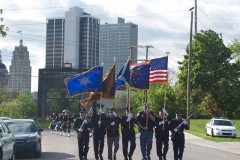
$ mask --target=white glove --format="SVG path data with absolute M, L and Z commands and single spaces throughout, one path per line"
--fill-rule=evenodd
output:
M 103 112 L 103 110 L 101 109 L 99 109 L 98 114 L 102 114 Z
M 183 124 L 186 125 L 187 123 L 187 121 L 185 120 L 183 120 Z
M 83 121 L 86 125 L 87 124 L 87 120 L 86 119 Z
M 168 114 L 166 110 L 164 109 L 163 108 L 163 112 L 167 117 L 168 115 Z
M 116 112 L 113 112 L 113 114 L 116 118 L 117 115 Z
M 83 132 L 83 129 L 81 128 L 80 127 L 79 132 Z
M 159 126 L 165 123 L 164 119 L 163 121 L 159 122 Z
M 131 119 L 133 116 L 132 114 L 128 114 L 127 117 Z
M 176 128 L 175 127 L 174 132 L 178 132 L 178 129 Z
M 111 124 L 112 126 L 115 125 L 115 122 L 112 122 Z
M 101 121 L 98 121 L 98 125 L 101 125 Z
M 126 121 L 129 122 L 131 119 L 131 117 L 128 117 Z

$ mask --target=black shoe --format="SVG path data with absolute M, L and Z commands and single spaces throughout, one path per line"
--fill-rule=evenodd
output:
M 126 158 L 125 156 L 124 160 L 128 160 L 127 156 Z
M 103 158 L 101 154 L 99 154 L 99 160 L 103 160 Z

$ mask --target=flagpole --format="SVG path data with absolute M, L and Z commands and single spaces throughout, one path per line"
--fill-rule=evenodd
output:
M 102 93 L 101 91 L 100 100 L 100 109 L 102 109 Z M 101 120 L 101 116 L 102 112 L 99 116 L 100 118 L 100 122 Z M 99 129 L 101 126 L 101 124 L 99 124 Z M 104 64 L 102 61 L 102 66 L 103 68 L 103 64 Z M 102 80 L 103 80 L 103 79 L 102 78 Z
M 165 111 L 166 103 L 166 98 L 167 86 L 167 82 L 165 82 L 165 89 L 164 102 L 164 109 Z M 170 52 L 166 52 L 166 56 L 167 58 L 169 53 L 170 55 Z M 165 119 L 165 115 L 164 113 L 163 120 L 164 122 Z M 164 129 L 164 123 L 163 125 L 163 131 Z M 168 70 L 168 68 L 166 69 Z M 167 72 L 168 72 L 169 71 L 167 71 Z M 168 79 L 168 78 L 167 77 L 167 79 Z
M 130 114 L 130 85 L 128 85 L 128 93 L 127 91 L 128 95 L 128 102 L 127 100 L 128 104 L 127 102 L 128 108 L 129 113 L 127 114 Z M 128 61 L 131 62 L 132 52 L 132 46 L 130 49 L 130 56 L 128 57 Z M 129 122 L 129 130 L 130 128 L 130 120 Z

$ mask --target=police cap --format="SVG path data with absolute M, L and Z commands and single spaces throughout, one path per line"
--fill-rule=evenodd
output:
M 113 111 L 117 111 L 116 110 L 115 108 L 111 108 L 112 113 Z
M 146 108 L 151 108 L 151 106 L 150 105 L 146 103 L 146 104 L 143 105 L 143 109 Z
M 163 112 L 163 108 L 161 108 L 160 107 L 159 112 Z
M 100 104 L 95 105 L 99 108 L 100 108 Z M 105 107 L 103 106 L 105 105 L 101 104 L 101 108 Z
M 177 111 L 176 114 L 180 116 L 182 116 L 182 113 L 179 111 Z
M 129 107 L 125 107 L 125 110 L 129 111 Z M 130 111 L 132 111 L 134 109 L 130 107 Z
M 85 113 L 86 110 L 85 109 L 81 109 L 80 108 L 79 113 Z

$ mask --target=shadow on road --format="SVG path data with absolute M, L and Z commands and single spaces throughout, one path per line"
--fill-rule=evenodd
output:
M 41 158 L 37 158 L 39 159 L 50 160 L 62 160 L 71 159 L 75 159 L 77 158 L 73 155 L 65 153 L 51 152 L 42 152 L 42 154 Z M 16 159 L 22 160 L 26 159 L 30 160 L 31 159 L 35 159 L 33 154 L 23 153 L 20 153 L 16 154 Z

